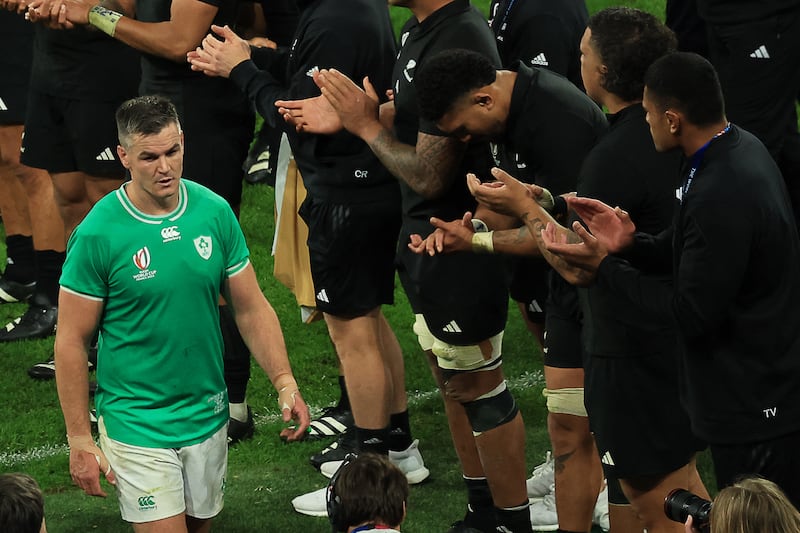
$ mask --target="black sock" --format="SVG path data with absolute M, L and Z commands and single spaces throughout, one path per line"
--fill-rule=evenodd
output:
M 357 442 L 357 450 L 360 452 L 370 452 L 388 456 L 388 437 L 389 431 L 388 427 L 381 429 L 366 429 L 356 426 L 355 431 Z
M 5 271 L 3 275 L 10 281 L 26 284 L 36 281 L 36 260 L 33 247 L 33 241 L 31 236 L 17 235 L 10 235 L 6 237 L 7 261 Z
M 468 504 L 473 512 L 480 510 L 492 509 L 494 505 L 491 493 L 486 478 L 473 478 L 463 477 L 465 483 L 467 487 L 468 495 Z
M 345 379 L 343 375 L 339 375 L 338 380 L 340 391 L 340 395 L 337 407 L 342 410 L 351 410 L 350 402 L 349 397 L 346 386 Z
M 227 306 L 219 306 L 220 324 L 223 342 L 224 377 L 228 391 L 229 403 L 244 403 L 246 396 L 247 386 L 250 375 L 250 354 L 237 328 L 234 317 Z
M 527 500 L 524 504 L 510 508 L 495 508 L 495 512 L 499 526 L 505 527 L 505 530 L 513 533 L 522 532 L 526 533 L 532 530 L 529 506 Z
M 390 414 L 390 420 L 389 449 L 395 451 L 404 451 L 412 444 L 413 440 L 411 434 L 408 410 L 398 413 Z
M 37 268 L 36 280 L 37 284 L 36 291 L 37 295 L 45 296 L 51 305 L 56 306 L 58 301 L 59 281 L 66 253 L 52 250 L 34 250 Z

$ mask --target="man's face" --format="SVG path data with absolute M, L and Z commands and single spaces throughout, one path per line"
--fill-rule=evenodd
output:
M 586 92 L 589 97 L 596 101 L 600 101 L 603 76 L 606 69 L 598 52 L 593 46 L 591 39 L 592 33 L 590 28 L 586 28 L 580 43 L 581 61 L 581 75 Z
M 128 189 L 135 201 L 144 202 L 139 207 L 152 207 L 162 208 L 177 202 L 177 197 L 183 164 L 183 136 L 175 122 L 162 129 L 159 133 L 151 135 L 136 135 L 131 138 L 127 149 L 119 145 L 118 152 L 123 165 L 130 171 L 133 190 Z
M 500 117 L 497 109 L 492 100 L 485 97 L 478 96 L 473 92 L 461 98 L 436 124 L 441 131 L 464 142 L 494 140 L 502 136 L 504 129 L 505 117 Z
M 650 131 L 656 150 L 660 152 L 667 151 L 679 145 L 674 134 L 674 126 L 667 117 L 667 112 L 660 110 L 651 99 L 649 96 L 647 87 L 645 87 L 642 105 L 646 112 L 646 120 L 650 127 Z

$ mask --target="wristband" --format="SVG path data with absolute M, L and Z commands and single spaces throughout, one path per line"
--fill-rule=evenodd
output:
M 90 8 L 88 15 L 88 23 L 96 28 L 112 37 L 114 36 L 117 24 L 122 16 L 122 14 L 106 8 L 98 4 Z
M 487 232 L 477 232 L 473 234 L 471 242 L 472 251 L 476 253 L 485 253 L 490 254 L 494 253 L 493 240 L 493 231 L 489 231 Z
M 554 198 L 551 192 L 547 189 L 542 187 L 540 196 L 535 199 L 538 204 L 543 208 L 549 212 L 552 211 L 554 204 Z

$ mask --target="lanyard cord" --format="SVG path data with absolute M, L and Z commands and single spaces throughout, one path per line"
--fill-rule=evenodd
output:
M 689 171 L 686 179 L 682 187 L 681 193 L 681 202 L 684 201 L 688 193 L 696 173 L 703 161 L 705 153 L 708 148 L 714 140 L 729 132 L 731 125 L 729 122 L 723 129 L 718 132 L 707 142 L 697 150 L 691 159 L 692 166 Z

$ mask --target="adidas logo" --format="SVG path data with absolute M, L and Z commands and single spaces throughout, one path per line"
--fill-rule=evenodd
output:
M 601 459 L 601 463 L 611 466 L 615 466 L 615 464 L 613 460 L 609 451 L 606 451 L 604 455 L 603 455 Z
M 529 304 L 528 308 L 530 312 L 542 313 L 543 311 L 542 307 L 540 306 L 536 300 L 532 300 Z
M 547 66 L 549 66 L 549 63 L 544 53 L 540 53 L 532 59 L 531 62 L 532 65 Z
M 106 147 L 101 153 L 96 156 L 96 160 L 101 161 L 111 161 L 115 160 L 114 154 L 113 153 L 109 147 Z
M 310 68 L 306 73 L 307 76 L 313 78 L 314 74 L 319 71 L 319 67 L 317 66 L 313 66 L 315 67 Z
M 763 59 L 770 59 L 770 56 L 764 44 L 760 46 L 748 56 L 752 58 Z
M 373 437 L 363 442 L 363 444 L 370 445 L 377 445 L 383 442 L 381 438 Z
M 442 331 L 450 333 L 461 333 L 462 331 L 458 324 L 453 320 L 445 326 L 442 330 Z
M 8 108 L 4 101 L 0 97 L 0 111 L 7 111 L 8 109 Z
M 327 293 L 325 289 L 323 289 L 318 292 L 315 298 L 321 302 L 330 303 Z

